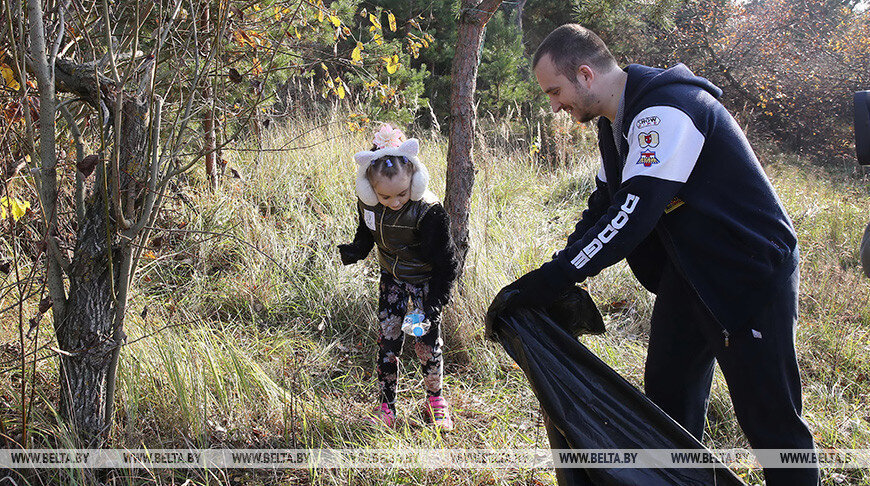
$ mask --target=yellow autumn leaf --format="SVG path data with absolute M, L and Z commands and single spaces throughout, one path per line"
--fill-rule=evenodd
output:
M 337 87 L 336 92 L 339 98 L 340 99 L 344 99 L 346 94 L 345 88 L 343 83 L 339 83 Z
M 382 45 L 383 43 L 383 37 L 379 34 L 375 34 L 373 38 L 377 45 Z
M 29 201 L 23 201 L 5 196 L 0 199 L 0 219 L 6 219 L 7 211 L 9 211 L 15 221 L 17 221 L 26 214 L 27 210 L 31 207 Z
M 254 10 L 256 11 L 260 11 L 261 9 L 261 7 L 259 3 L 257 3 L 253 5 Z
M 391 31 L 395 32 L 396 30 L 396 19 L 393 13 L 389 11 L 388 15 L 389 27 Z
M 356 46 L 353 50 L 351 56 L 352 61 L 356 62 L 360 62 L 361 60 L 361 54 L 363 47 L 362 43 L 358 42 Z
M 237 30 L 233 32 L 234 41 L 241 45 L 245 45 L 250 43 L 250 39 L 247 37 L 246 33 L 242 30 Z
M 301 39 L 301 35 L 297 27 L 294 26 L 294 29 L 295 35 L 297 39 Z
M 397 54 L 391 57 L 383 58 L 386 62 L 386 67 L 388 74 L 394 74 L 397 70 L 400 65 Z
M 258 58 L 254 57 L 252 60 L 252 73 L 256 76 L 260 76 L 263 72 L 263 70 L 260 62 Z
M 369 14 L 369 19 L 372 24 L 372 26 L 379 30 L 382 29 L 381 25 L 379 21 L 373 14 Z
M 276 21 L 280 21 L 282 16 L 281 10 L 279 6 L 275 6 L 274 9 L 274 16 L 276 20 Z
M 341 25 L 341 21 L 338 17 L 334 15 L 330 15 L 329 18 L 330 22 L 336 27 L 340 27 Z
M 23 202 L 18 200 L 14 200 L 12 206 L 12 211 L 13 219 L 16 221 L 23 217 L 27 210 L 30 206 L 30 203 L 26 201 Z
M 18 90 L 20 87 L 20 85 L 15 78 L 14 73 L 10 66 L 4 64 L 0 64 L 0 75 L 1 73 L 6 86 L 13 90 Z

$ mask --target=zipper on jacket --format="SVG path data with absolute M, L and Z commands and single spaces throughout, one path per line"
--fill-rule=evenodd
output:
M 703 305 L 712 319 L 720 326 L 725 348 L 729 347 L 730 343 L 730 334 L 726 328 L 721 323 L 716 315 L 711 310 L 709 306 L 702 297 L 693 283 L 686 277 L 681 268 L 678 261 L 674 261 L 670 264 L 674 265 L 678 273 L 691 288 Z M 669 232 L 661 227 L 658 231 L 660 237 L 666 236 L 667 238 L 665 245 L 670 244 L 671 250 L 675 246 Z
M 381 217 L 379 226 L 380 230 L 379 231 L 383 247 L 387 249 L 387 246 L 385 242 L 383 228 L 383 220 L 384 222 L 386 207 L 381 213 Z

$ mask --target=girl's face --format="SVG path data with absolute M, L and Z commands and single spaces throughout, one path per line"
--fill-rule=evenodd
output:
M 386 177 L 379 174 L 374 175 L 371 184 L 377 196 L 378 202 L 389 209 L 396 211 L 400 209 L 410 200 L 411 186 L 411 176 L 405 171 L 401 171 L 391 178 Z

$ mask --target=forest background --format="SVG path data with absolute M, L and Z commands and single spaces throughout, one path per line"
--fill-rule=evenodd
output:
M 0 154 L 3 172 L 0 310 L 0 439 L 5 447 L 43 448 L 101 446 L 118 448 L 229 447 L 339 448 L 546 447 L 539 409 L 521 373 L 501 351 L 481 338 L 483 313 L 498 288 L 541 263 L 562 244 L 590 191 L 597 163 L 594 127 L 552 113 L 530 70 L 529 57 L 543 37 L 563 22 L 580 22 L 599 33 L 622 65 L 631 61 L 665 68 L 679 62 L 724 88 L 723 102 L 748 134 L 798 228 L 803 255 L 799 359 L 804 372 L 806 415 L 821 447 L 866 448 L 869 442 L 870 296 L 855 253 L 867 217 L 868 181 L 854 160 L 851 93 L 870 87 L 870 17 L 866 3 L 854 0 L 625 0 L 159 1 L 3 0 L 0 18 Z M 447 389 L 458 420 L 458 431 L 445 437 L 415 423 L 418 375 L 408 352 L 399 387 L 412 404 L 399 405 L 405 426 L 384 435 L 361 420 L 373 406 L 375 262 L 342 269 L 334 247 L 354 234 L 352 153 L 366 147 L 380 122 L 394 122 L 422 140 L 423 157 L 433 174 L 433 190 L 455 210 L 465 208 L 465 270 L 446 317 Z M 555 479 L 548 470 L 312 470 L 261 473 L 230 471 L 6 471 L 17 484 L 182 484 L 549 484 Z M 622 264 L 585 283 L 605 315 L 609 333 L 583 342 L 639 387 L 652 297 L 636 284 Z M 720 375 L 716 378 L 706 436 L 711 447 L 745 447 Z M 456 111 L 462 59 L 473 60 L 472 110 Z M 825 470 L 825 484 L 870 484 L 866 470 Z M 462 172 L 452 164 L 461 145 L 471 148 Z M 467 195 L 451 194 L 451 177 L 467 184 Z M 468 25 L 482 43 L 468 53 Z M 737 471 L 749 481 L 760 481 L 758 470 Z

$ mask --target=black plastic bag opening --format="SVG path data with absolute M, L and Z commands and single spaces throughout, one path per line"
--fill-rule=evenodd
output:
M 519 308 L 506 311 L 495 317 L 494 331 L 500 343 L 526 375 L 544 413 L 551 449 L 694 449 L 704 452 L 706 448 L 644 395 L 580 343 L 573 335 L 578 330 L 603 330 L 603 321 L 587 292 L 575 286 L 560 304 L 543 309 Z M 610 468 L 604 469 L 556 468 L 559 485 L 746 485 L 741 479 L 720 462 L 705 468 Z

